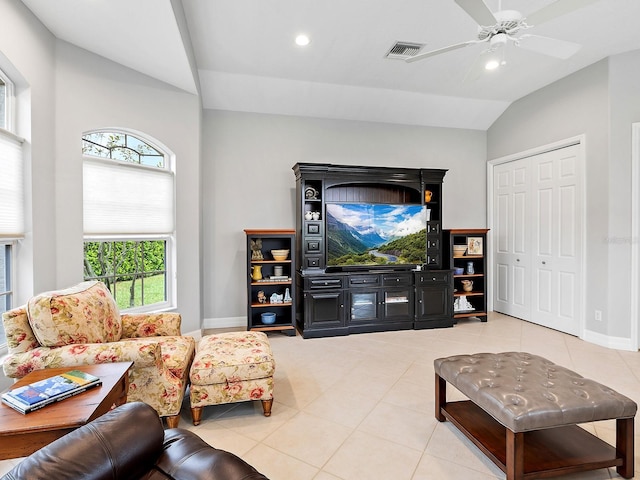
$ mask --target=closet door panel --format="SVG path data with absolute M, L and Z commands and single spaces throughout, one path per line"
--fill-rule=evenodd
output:
M 528 213 L 529 193 L 529 171 L 528 162 L 524 160 L 496 166 L 494 170 L 494 211 L 495 227 L 492 233 L 495 239 L 494 256 L 495 265 L 494 272 L 494 310 L 503 313 L 520 318 L 528 318 L 530 310 L 530 277 L 526 274 L 530 263 L 529 241 L 530 230 Z
M 580 278 L 581 256 L 579 237 L 581 213 L 579 207 L 580 178 L 577 163 L 577 147 L 573 146 L 538 155 L 531 159 L 537 177 L 533 187 L 536 199 L 536 207 L 533 213 L 537 232 L 534 236 L 534 278 L 532 295 L 535 300 L 531 318 L 532 322 L 571 334 L 578 334 L 582 299 L 577 286 Z

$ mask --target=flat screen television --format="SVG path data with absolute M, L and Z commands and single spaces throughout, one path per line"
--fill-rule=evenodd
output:
M 413 204 L 333 203 L 327 203 L 325 216 L 327 265 L 331 267 L 384 266 L 416 265 L 424 263 L 426 251 L 426 231 L 427 213 L 426 206 Z

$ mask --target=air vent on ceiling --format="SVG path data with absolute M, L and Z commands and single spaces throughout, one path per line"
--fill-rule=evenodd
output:
M 413 43 L 409 42 L 399 42 L 401 41 L 395 43 L 387 53 L 385 58 L 394 59 L 399 59 L 404 60 L 411 57 L 415 55 L 420 51 L 424 44 Z

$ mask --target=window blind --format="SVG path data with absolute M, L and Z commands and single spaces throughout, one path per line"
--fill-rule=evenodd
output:
M 0 237 L 11 237 L 18 238 L 24 236 L 24 170 L 22 150 L 22 139 L 10 133 L 0 129 L 0 173 L 0 218 Z
M 96 159 L 85 157 L 83 164 L 83 215 L 85 235 L 171 234 L 174 229 L 174 177 L 172 171 L 150 168 L 114 161 Z

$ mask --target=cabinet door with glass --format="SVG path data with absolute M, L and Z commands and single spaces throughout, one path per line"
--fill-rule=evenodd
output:
M 391 273 L 382 275 L 382 321 L 407 321 L 412 322 L 414 315 L 414 291 L 412 273 Z
M 350 302 L 349 319 L 349 325 L 361 323 L 372 323 L 377 321 L 379 317 L 379 310 L 381 303 L 381 291 L 378 289 L 351 289 L 349 295 Z

